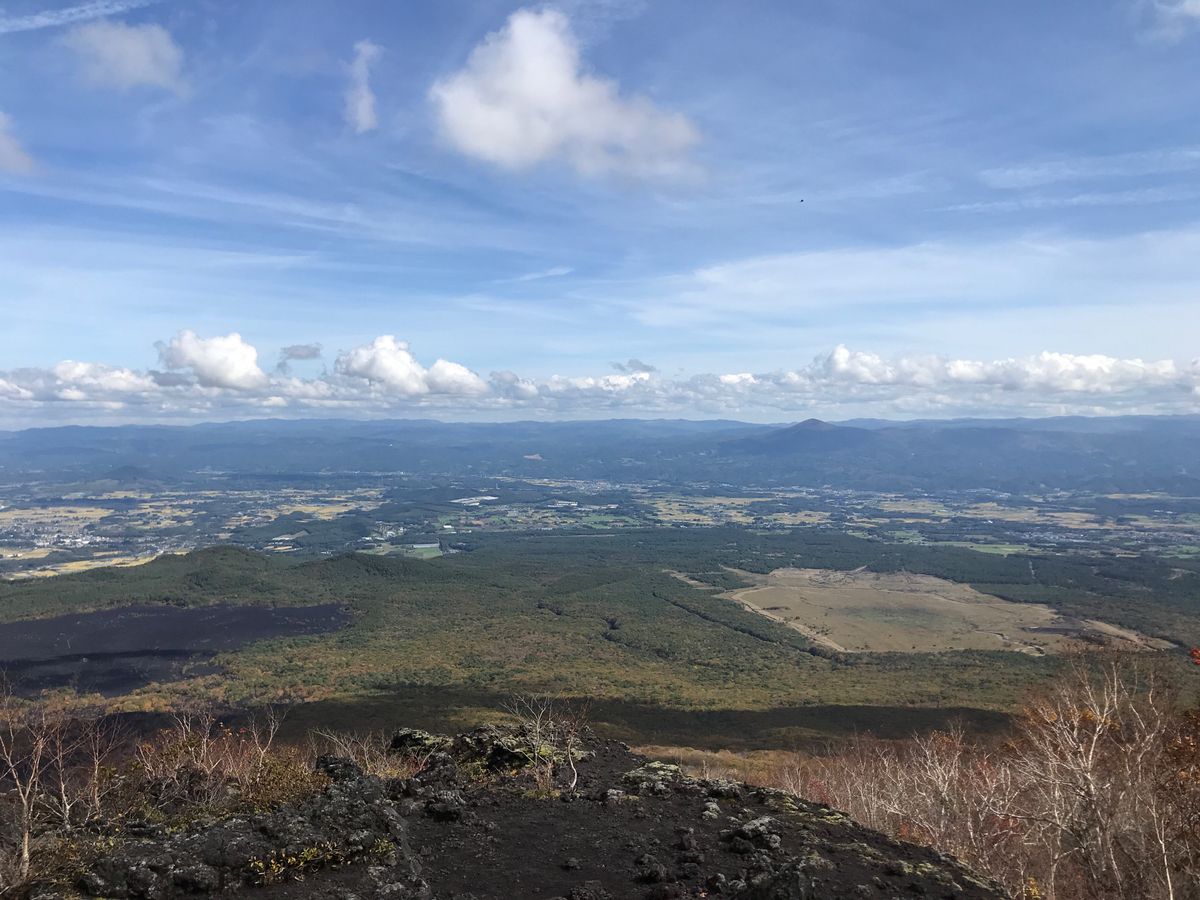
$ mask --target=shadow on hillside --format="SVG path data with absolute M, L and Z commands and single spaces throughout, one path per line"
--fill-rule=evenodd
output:
M 779 707 L 763 710 L 687 710 L 621 701 L 596 701 L 590 704 L 589 718 L 598 733 L 636 745 L 647 744 L 742 750 L 773 748 L 816 750 L 829 743 L 866 732 L 885 739 L 898 739 L 960 723 L 970 732 L 993 735 L 1007 730 L 1012 718 L 1005 713 L 966 707 L 928 708 L 822 705 Z M 501 716 L 510 695 L 452 688 L 413 686 L 355 701 L 319 701 L 292 708 L 284 725 L 288 736 L 297 736 L 313 728 L 346 731 L 388 730 L 407 726 L 451 734 Z

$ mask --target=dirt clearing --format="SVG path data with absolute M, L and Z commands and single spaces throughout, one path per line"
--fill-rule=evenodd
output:
M 923 652 L 965 649 L 1005 649 L 1037 654 L 1061 652 L 1088 638 L 1131 649 L 1159 649 L 1170 645 L 1102 622 L 1065 617 L 1045 605 L 1010 602 L 978 591 L 969 586 L 926 575 L 816 569 L 779 569 L 767 575 L 739 572 L 755 584 L 723 595 L 748 609 L 792 627 L 831 649 L 850 652 L 877 651 Z

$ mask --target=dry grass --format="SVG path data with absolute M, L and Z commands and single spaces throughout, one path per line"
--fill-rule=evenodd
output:
M 42 547 L 40 548 L 18 549 L 0 548 L 0 559 L 17 560 L 31 560 L 44 558 L 54 552 L 51 548 Z
M 149 554 L 137 556 L 108 553 L 101 553 L 89 559 L 78 560 L 36 568 L 13 574 L 10 578 L 41 578 L 64 574 L 81 572 L 104 567 L 129 567 L 143 565 L 157 558 L 158 554 Z
M 24 524 L 42 526 L 56 524 L 79 526 L 99 521 L 113 514 L 112 510 L 96 507 L 84 507 L 64 505 L 28 508 L 11 508 L 0 509 L 0 526 L 8 527 Z
M 766 576 L 742 573 L 757 584 L 726 595 L 745 607 L 793 628 L 832 649 L 848 652 L 876 651 L 925 652 L 946 650 L 1005 649 L 1037 654 L 1066 651 L 1078 645 L 1075 635 L 1043 632 L 1036 629 L 1073 627 L 1047 606 L 1006 601 L 963 585 L 930 576 L 901 573 L 846 572 L 818 569 L 779 569 Z M 1132 648 L 1162 645 L 1134 632 L 1101 623 L 1086 623 L 1088 627 Z
M 1164 673 L 1143 665 L 1140 658 L 1128 656 L 1096 660 L 1077 658 L 1069 673 L 1030 703 L 1011 738 L 1000 745 L 979 744 L 955 729 L 891 743 L 862 738 L 830 755 L 709 753 L 673 748 L 643 748 L 652 755 L 677 761 L 697 775 L 727 777 L 776 788 L 843 810 L 860 822 L 901 839 L 928 845 L 955 855 L 1004 884 L 1013 896 L 1025 900 L 1183 900 L 1200 896 L 1200 713 L 1179 714 L 1178 697 Z

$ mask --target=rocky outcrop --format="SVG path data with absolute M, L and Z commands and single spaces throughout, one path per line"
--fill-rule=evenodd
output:
M 347 759 L 323 758 L 317 762 L 328 785 L 302 802 L 268 812 L 193 823 L 178 831 L 144 824 L 128 826 L 107 855 L 92 861 L 76 886 L 85 896 L 152 900 L 215 895 L 285 900 L 365 900 L 376 897 L 431 900 L 597 900 L 723 897 L 751 900 L 924 897 L 990 900 L 1004 894 L 954 861 L 925 848 L 899 843 L 863 828 L 836 811 L 776 791 L 689 777 L 676 766 L 642 759 L 615 742 L 594 742 L 579 763 L 576 790 L 546 790 L 523 771 L 529 755 L 513 733 L 490 727 L 452 738 L 407 730 L 396 734 L 394 749 L 418 759 L 424 768 L 413 778 L 385 780 L 366 775 Z
M 79 879 L 78 888 L 85 896 L 158 900 L 183 896 L 212 895 L 304 876 L 314 871 L 365 862 L 386 868 L 395 887 L 392 897 L 430 897 L 428 888 L 419 878 L 394 786 L 364 774 L 351 760 L 323 756 L 316 764 L 331 779 L 328 787 L 295 805 L 264 813 L 230 817 L 217 821 L 198 820 L 181 831 L 144 823 L 128 824 L 111 851 L 93 862 Z

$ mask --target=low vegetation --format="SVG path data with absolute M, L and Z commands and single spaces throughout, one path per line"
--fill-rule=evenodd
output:
M 863 654 L 845 657 L 822 648 L 796 631 L 739 608 L 713 588 L 684 583 L 664 570 L 662 560 L 678 556 L 698 578 L 734 580 L 718 562 L 725 554 L 766 567 L 774 544 L 747 548 L 709 532 L 684 546 L 661 542 L 662 533 L 645 533 L 635 540 L 599 535 L 503 541 L 432 562 L 351 554 L 291 565 L 229 548 L 213 549 L 140 567 L 57 579 L 57 592 L 44 582 L 0 586 L 0 607 L 12 614 L 23 609 L 59 612 L 139 604 L 199 607 L 227 604 L 290 606 L 337 603 L 348 611 L 348 623 L 326 633 L 268 639 L 171 664 L 178 674 L 125 689 L 105 702 L 125 712 L 166 712 L 197 700 L 236 705 L 302 701 L 381 706 L 400 694 L 417 694 L 430 707 L 444 708 L 450 692 L 469 692 L 485 698 L 475 706 L 493 707 L 508 694 L 546 691 L 669 710 L 795 710 L 799 721 L 821 705 L 891 708 L 907 706 L 1004 710 L 1016 702 L 1027 685 L 1051 673 L 1056 663 L 1019 654 L 979 651 L 927 654 Z M 97 672 L 91 687 L 74 659 L 59 683 L 86 696 L 113 682 L 112 672 Z M 8 643 L 17 647 L 37 621 L 25 620 L 0 625 Z M 124 666 L 123 658 L 97 656 L 88 666 Z M 805 542 L 794 540 L 777 546 L 805 553 Z M 745 739 L 746 731 L 714 736 L 713 740 Z M 68 652 L 100 651 L 77 641 Z M 697 554 L 708 546 L 718 561 Z M 763 735 L 764 740 L 788 739 L 786 735 Z
M 1074 657 L 1068 670 L 1032 698 L 1010 734 L 984 741 L 953 728 L 893 742 L 862 736 L 822 754 L 678 753 L 685 770 L 704 779 L 734 778 L 836 808 L 866 826 L 958 857 L 1023 900 L 1182 900 L 1200 893 L 1200 711 L 1187 709 L 1176 678 L 1141 655 Z M 32 882 L 74 884 L 94 861 L 119 853 L 123 842 L 148 827 L 193 836 L 248 815 L 270 816 L 276 810 L 304 808 L 348 768 L 403 785 L 453 748 L 474 760 L 460 770 L 485 779 L 496 768 L 521 767 L 531 801 L 574 791 L 592 742 L 586 710 L 539 696 L 520 697 L 506 705 L 507 731 L 485 730 L 453 740 L 406 728 L 390 740 L 382 734 L 311 733 L 299 740 L 281 740 L 281 717 L 272 713 L 230 724 L 205 711 L 177 715 L 153 735 L 141 738 L 117 730 L 112 720 L 79 718 L 60 711 L 48 698 L 32 703 L 6 694 L 0 701 L 0 896 L 20 896 L 21 886 Z M 251 885 L 296 877 L 311 869 L 357 861 L 361 854 L 331 844 L 255 857 L 242 875 Z
M 28 634 L 51 626 L 46 617 L 96 610 L 113 617 L 133 606 L 174 607 L 189 613 L 232 607 L 319 607 L 335 610 L 337 620 L 292 637 L 240 627 L 236 644 L 193 646 L 194 634 L 158 635 L 148 647 L 98 646 L 100 628 L 81 635 L 53 658 L 7 666 L 75 692 L 79 700 L 130 713 L 169 712 L 200 700 L 229 706 L 302 701 L 325 704 L 322 714 L 378 728 L 401 701 L 421 704 L 429 716 L 461 711 L 456 727 L 467 725 L 514 693 L 551 691 L 596 699 L 598 723 L 639 742 L 676 740 L 661 731 L 679 710 L 710 714 L 703 729 L 691 720 L 691 739 L 706 746 L 785 746 L 807 740 L 822 727 L 831 734 L 905 719 L 905 709 L 960 710 L 976 723 L 1017 708 L 1026 689 L 1054 674 L 1059 658 L 999 650 L 955 649 L 952 641 L 899 648 L 906 652 L 844 653 L 723 597 L 778 569 L 820 569 L 883 579 L 941 579 L 960 592 L 1004 598 L 1005 609 L 1036 612 L 1047 602 L 1073 620 L 1099 619 L 1183 644 L 1196 630 L 1200 572 L 1139 558 L 1105 560 L 991 555 L 964 548 L 895 545 L 814 529 L 759 534 L 742 529 L 626 530 L 619 533 L 531 534 L 473 538 L 461 551 L 433 561 L 351 554 L 296 562 L 221 546 L 144 565 L 0 585 L 0 645 L 29 648 Z M 762 727 L 720 726 L 743 712 L 759 713 Z M 368 708 L 380 714 L 369 723 L 357 717 Z
M 124 730 L 117 719 L 71 715 L 49 699 L 29 703 L 6 693 L 0 695 L 0 896 L 20 896 L 21 887 L 36 881 L 72 884 L 88 860 L 104 857 L 117 845 L 125 828 L 149 823 L 177 830 L 192 823 L 217 822 L 239 813 L 262 812 L 297 803 L 325 788 L 330 779 L 315 763 L 328 753 L 380 778 L 406 778 L 420 770 L 422 759 L 392 752 L 384 735 L 315 733 L 296 743 L 277 740 L 283 717 L 272 711 L 231 724 L 209 710 L 178 713 L 165 727 L 142 739 Z
M 1004 884 L 1013 896 L 1027 900 L 1125 900 L 1129 898 L 1188 898 L 1200 895 L 1200 710 L 1183 708 L 1175 679 L 1143 658 L 1074 659 L 1070 669 L 1030 701 L 1005 741 L 979 741 L 954 728 L 897 742 L 861 737 L 824 755 L 789 753 L 739 754 L 656 751 L 707 777 L 732 777 L 777 788 L 844 810 L 860 822 L 902 839 L 925 844 L 955 855 Z
M 90 863 L 110 857 L 126 839 L 154 826 L 172 834 L 287 808 L 296 809 L 348 774 L 372 776 L 398 786 L 422 771 L 432 757 L 454 750 L 463 773 L 481 779 L 514 768 L 528 773 L 536 797 L 553 797 L 576 788 L 585 739 L 590 737 L 586 707 L 544 696 L 523 695 L 506 702 L 507 730 L 481 729 L 457 741 L 408 728 L 395 734 L 313 731 L 292 742 L 279 740 L 284 715 L 272 708 L 257 716 L 226 720 L 207 709 L 178 713 L 165 726 L 147 737 L 136 737 L 111 718 L 71 715 L 48 697 L 30 701 L 0 692 L 0 897 L 23 896 L 23 889 L 35 883 L 69 886 L 78 882 Z M 352 862 L 353 855 L 335 846 L 316 845 L 302 850 L 281 848 L 250 860 L 244 876 L 251 883 L 265 884 L 302 874 L 305 869 Z

